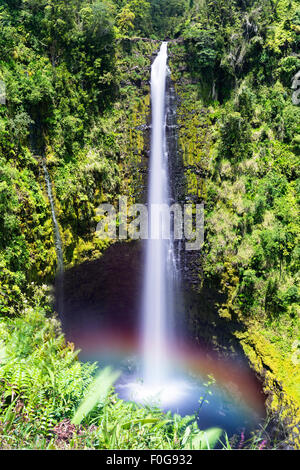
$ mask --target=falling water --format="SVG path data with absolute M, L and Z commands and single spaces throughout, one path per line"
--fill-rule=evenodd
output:
M 153 209 L 169 203 L 168 168 L 168 157 L 166 149 L 166 108 L 165 103 L 167 68 L 167 43 L 163 42 L 157 57 L 152 65 L 151 76 L 152 133 L 151 138 L 151 152 L 148 197 L 148 206 L 150 215 L 149 228 L 150 236 L 146 243 L 146 258 L 142 315 L 143 319 L 142 343 L 143 351 L 143 375 L 145 385 L 149 387 L 159 387 L 165 384 L 168 379 L 169 368 L 168 361 L 168 338 L 171 333 L 172 311 L 172 272 L 174 268 L 174 257 L 172 241 L 163 238 L 162 229 L 169 222 L 164 219 L 164 213 L 160 214 Z
M 37 160 L 41 162 L 43 168 L 48 198 L 50 203 L 54 232 L 54 237 L 57 260 L 56 289 L 56 300 L 57 308 L 62 320 L 63 311 L 64 275 L 63 246 L 58 223 L 57 220 L 51 180 L 47 167 L 46 160 L 44 154 L 45 152 L 43 130 L 40 116 L 38 116 L 35 121 L 32 121 L 30 127 L 30 146 L 32 154 Z
M 63 310 L 63 281 L 64 273 L 63 250 L 63 246 L 61 237 L 59 227 L 56 216 L 54 200 L 51 180 L 48 171 L 46 163 L 44 158 L 42 158 L 42 164 L 44 172 L 48 196 L 50 204 L 54 230 L 55 243 L 57 258 L 57 267 L 56 286 L 56 290 L 57 308 L 62 320 Z
M 47 192 L 51 208 L 52 218 L 54 227 L 55 235 L 55 241 L 57 257 L 57 271 L 60 276 L 63 272 L 64 268 L 63 259 L 63 253 L 62 242 L 59 227 L 56 216 L 55 209 L 53 194 L 51 181 L 45 161 L 42 158 L 42 164 L 45 176 L 45 179 L 47 187 Z

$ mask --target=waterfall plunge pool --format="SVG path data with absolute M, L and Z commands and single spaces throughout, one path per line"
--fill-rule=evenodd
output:
M 165 384 L 151 386 L 144 384 L 141 373 L 143 360 L 136 354 L 127 355 L 129 348 L 125 347 L 126 351 L 103 351 L 93 354 L 81 353 L 81 359 L 86 360 L 97 360 L 101 368 L 110 365 L 121 371 L 121 375 L 115 386 L 115 391 L 122 400 L 138 403 L 142 406 L 157 407 L 165 413 L 169 411 L 174 414 L 195 416 L 200 429 L 206 429 L 210 427 L 219 427 L 225 431 L 230 438 L 234 435 L 240 436 L 242 432 L 249 438 L 251 432 L 258 429 L 265 416 L 263 396 L 259 393 L 256 382 L 251 372 L 243 365 L 234 365 L 231 361 L 214 358 L 213 354 L 207 359 L 208 352 L 194 349 L 183 357 L 173 357 L 172 372 Z
M 115 387 L 119 397 L 127 401 L 136 401 L 143 404 L 153 404 L 161 407 L 165 412 L 169 410 L 182 416 L 196 414 L 201 430 L 215 425 L 225 430 L 229 436 L 257 429 L 261 420 L 265 417 L 265 399 L 261 384 L 249 366 L 246 359 L 230 352 L 223 356 L 222 350 L 225 345 L 229 349 L 230 340 L 224 338 L 219 352 L 214 345 L 207 345 L 206 341 L 192 345 L 189 338 L 171 353 L 173 374 L 170 374 L 163 396 L 158 397 L 155 389 L 144 396 L 139 330 L 137 326 L 140 313 L 138 293 L 141 288 L 142 252 L 137 245 L 121 244 L 117 246 L 112 246 L 102 258 L 72 268 L 65 273 L 64 318 L 63 327 L 67 341 L 73 342 L 80 351 L 79 360 L 99 363 L 99 369 L 109 365 L 123 372 Z M 206 387 L 209 374 L 215 378 L 216 384 Z M 204 400 L 200 408 L 199 402 L 202 396 Z

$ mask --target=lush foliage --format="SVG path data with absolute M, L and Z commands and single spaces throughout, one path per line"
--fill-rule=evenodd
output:
M 200 78 L 200 83 L 191 87 L 192 93 L 189 104 L 205 113 L 206 99 L 210 103 L 200 127 L 209 126 L 205 136 L 209 141 L 209 152 L 200 163 L 210 176 L 205 178 L 206 190 L 202 195 L 207 205 L 207 255 L 205 263 L 207 274 L 213 276 L 225 273 L 227 265 L 234 270 L 239 281 L 238 289 L 235 293 L 235 305 L 247 315 L 254 314 L 274 319 L 288 311 L 291 318 L 297 317 L 296 308 L 299 298 L 297 287 L 299 267 L 299 151 L 297 144 L 300 131 L 300 109 L 292 103 L 290 91 L 293 77 L 300 67 L 300 60 L 295 53 L 297 49 L 298 37 L 295 19 L 296 3 L 290 2 L 290 9 L 283 10 L 289 2 L 282 1 L 273 6 L 268 2 L 264 2 L 259 9 L 255 3 L 248 11 L 240 11 L 234 2 L 222 6 L 223 26 L 218 28 L 218 36 L 223 36 L 223 44 L 215 37 L 214 50 L 219 52 L 220 62 L 216 52 L 214 64 L 211 60 L 213 47 L 210 43 L 218 16 L 214 10 L 216 3 L 221 6 L 221 2 L 207 3 L 206 8 L 187 22 L 184 59 L 189 63 L 189 74 L 193 77 L 196 72 Z M 195 107 L 195 94 L 202 92 L 202 83 L 210 76 L 209 67 L 214 67 L 215 82 L 206 96 L 202 96 Z M 229 58 L 233 61 L 233 46 L 243 49 L 243 33 L 247 37 L 247 44 L 234 69 L 229 67 Z M 267 15 L 274 20 L 267 35 L 265 22 Z M 259 40 L 261 44 L 260 51 L 251 49 L 250 44 Z M 250 38 L 242 28 L 247 21 Z M 201 51 L 200 55 L 190 46 L 190 42 Z M 220 76 L 227 77 L 223 83 L 217 82 Z M 279 10 L 284 16 L 278 25 Z M 197 24 L 197 32 L 192 33 Z M 199 154 L 195 151 L 195 161 Z M 207 17 L 212 24 L 207 23 Z

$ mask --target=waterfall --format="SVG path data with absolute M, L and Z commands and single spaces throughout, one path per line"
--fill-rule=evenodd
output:
M 53 196 L 52 185 L 49 173 L 44 159 L 42 159 L 42 164 L 44 172 L 47 189 L 47 192 L 51 208 L 52 217 L 54 229 L 55 237 L 55 242 L 57 257 L 57 270 L 58 276 L 62 274 L 64 269 L 63 258 L 63 247 L 59 227 L 56 216 L 54 200 Z
M 151 135 L 151 148 L 148 183 L 148 237 L 145 241 L 145 260 L 141 310 L 140 350 L 142 367 L 137 376 L 138 381 L 134 382 L 127 378 L 124 384 L 120 384 L 120 390 L 122 394 L 137 402 L 158 405 L 168 407 L 172 404 L 177 406 L 180 401 L 184 401 L 190 389 L 190 384 L 178 371 L 178 363 L 174 360 L 175 342 L 174 313 L 178 311 L 179 302 L 175 295 L 178 291 L 179 278 L 178 257 L 176 252 L 172 227 L 172 220 L 169 208 L 174 196 L 169 184 L 170 178 L 168 151 L 173 149 L 167 140 L 168 120 L 172 111 L 170 107 L 170 97 L 167 92 L 167 80 L 169 72 L 167 64 L 167 42 L 163 42 L 158 55 L 152 64 L 151 75 L 151 110 L 152 114 Z
M 42 158 L 42 164 L 46 183 L 48 198 L 50 203 L 52 218 L 54 229 L 55 244 L 57 259 L 57 267 L 56 286 L 56 290 L 57 308 L 58 312 L 62 317 L 63 311 L 63 276 L 64 272 L 63 251 L 63 246 L 58 223 L 56 216 L 52 185 L 49 173 L 47 167 L 46 162 L 44 158 Z
M 168 341 L 172 336 L 173 285 L 172 280 L 175 269 L 175 260 L 173 244 L 171 240 L 163 237 L 162 229 L 169 223 L 163 211 L 161 213 L 155 209 L 168 205 L 170 197 L 168 167 L 168 158 L 166 140 L 166 90 L 167 66 L 167 43 L 163 42 L 159 53 L 152 66 L 151 75 L 151 102 L 152 114 L 151 149 L 148 190 L 149 235 L 146 245 L 145 267 L 142 312 L 142 342 L 143 364 L 143 377 L 146 387 L 159 387 L 167 383 L 169 371 L 168 356 Z
M 38 116 L 35 121 L 33 119 L 30 125 L 30 147 L 32 155 L 38 160 L 40 160 L 43 168 L 48 198 L 50 203 L 54 232 L 55 245 L 57 260 L 57 272 L 55 285 L 56 291 L 56 298 L 57 310 L 62 318 L 63 310 L 63 290 L 64 273 L 63 250 L 63 245 L 57 220 L 51 180 L 47 167 L 45 156 L 45 152 L 43 131 L 40 116 Z

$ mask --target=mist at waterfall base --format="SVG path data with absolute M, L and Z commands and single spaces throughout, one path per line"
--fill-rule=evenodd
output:
M 230 360 L 214 356 L 214 352 L 193 347 L 181 338 L 177 343 L 174 328 L 174 309 L 176 302 L 174 295 L 180 288 L 180 271 L 177 261 L 175 245 L 171 240 L 164 240 L 160 235 L 162 220 L 150 217 L 150 236 L 144 245 L 144 268 L 142 274 L 140 315 L 139 326 L 134 332 L 120 324 L 113 324 L 113 318 L 109 328 L 96 321 L 88 328 L 88 319 L 85 320 L 85 328 L 77 329 L 73 324 L 72 332 L 66 329 L 66 336 L 82 349 L 81 358 L 85 360 L 98 360 L 100 367 L 109 364 L 121 369 L 123 373 L 115 388 L 121 398 L 146 405 L 155 405 L 166 411 L 170 410 L 181 415 L 194 414 L 199 421 L 199 427 L 203 429 L 212 426 L 220 426 L 230 435 L 245 429 L 254 429 L 263 413 L 262 397 L 257 387 L 257 382 L 240 361 L 237 365 Z M 167 72 L 167 43 L 163 43 L 151 69 L 151 107 L 152 115 L 151 138 L 151 150 L 148 185 L 148 208 L 155 204 L 169 204 L 171 199 L 171 191 L 169 187 L 169 158 L 166 140 L 166 116 L 165 93 Z M 208 385 L 208 375 L 212 375 L 216 382 Z
M 145 405 L 160 407 L 164 412 L 170 411 L 182 415 L 195 415 L 201 430 L 214 426 L 222 428 L 230 436 L 244 431 L 247 436 L 251 430 L 257 429 L 261 420 L 265 417 L 264 398 L 259 382 L 242 358 L 231 358 L 223 356 L 207 345 L 203 346 L 193 344 L 187 340 L 181 343 L 180 347 L 169 344 L 165 347 L 169 354 L 169 367 L 173 372 L 169 374 L 167 382 L 160 387 L 156 385 L 154 387 L 145 385 L 143 374 L 143 352 L 140 348 L 140 341 L 137 335 L 123 329 L 117 325 L 112 326 L 110 330 L 103 330 L 100 324 L 98 331 L 94 326 L 84 332 L 78 330 L 69 336 L 81 350 L 79 357 L 84 361 L 97 361 L 100 368 L 110 365 L 123 373 L 115 386 L 115 391 L 121 399 Z M 208 385 L 210 375 L 214 377 L 215 383 Z

